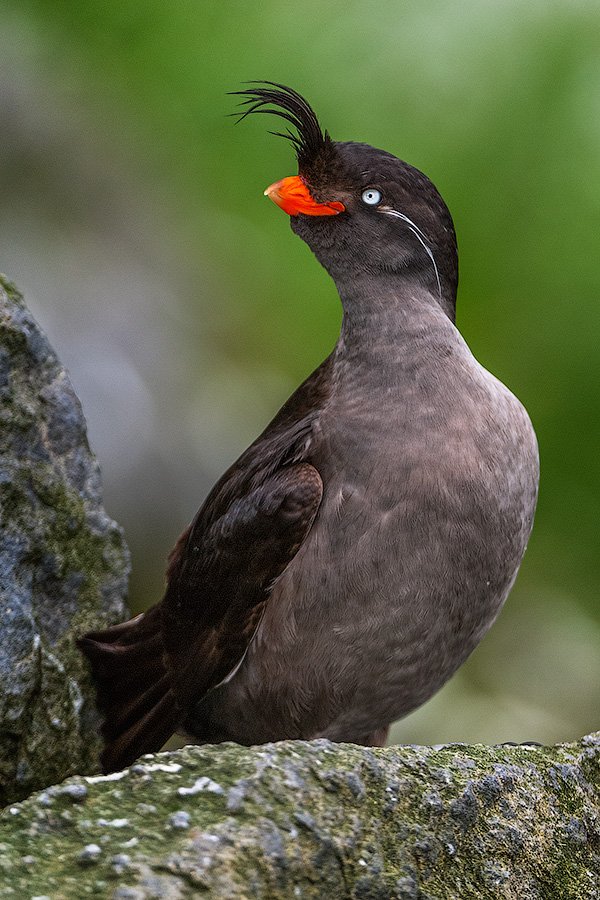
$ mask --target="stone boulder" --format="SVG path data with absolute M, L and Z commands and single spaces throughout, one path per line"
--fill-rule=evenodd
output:
M 86 665 L 74 645 L 75 637 L 87 629 L 123 619 L 127 615 L 124 603 L 130 562 L 122 531 L 103 509 L 99 468 L 87 442 L 85 420 L 68 376 L 13 284 L 0 278 L 0 799 L 0 803 L 10 802 L 69 775 L 98 769 L 99 738 L 93 691 Z

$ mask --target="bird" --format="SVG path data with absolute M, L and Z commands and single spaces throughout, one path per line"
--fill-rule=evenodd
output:
M 390 153 L 357 141 L 333 141 L 302 94 L 276 81 L 248 82 L 237 92 L 239 121 L 257 113 L 279 117 L 297 158 L 298 173 L 272 183 L 264 193 L 289 216 L 292 231 L 301 238 L 334 281 L 343 307 L 339 337 L 330 355 L 296 390 L 257 439 L 219 479 L 169 555 L 164 596 L 157 604 L 129 621 L 88 633 L 77 641 L 91 668 L 103 721 L 102 767 L 107 773 L 130 765 L 142 754 L 159 750 L 176 731 L 197 744 L 230 741 L 246 746 L 287 739 L 324 739 L 383 747 L 391 724 L 424 703 L 454 674 L 493 624 L 516 578 L 532 528 L 538 490 L 539 464 L 536 436 L 528 414 L 517 398 L 476 360 L 454 323 L 459 268 L 457 242 L 450 211 L 428 176 Z

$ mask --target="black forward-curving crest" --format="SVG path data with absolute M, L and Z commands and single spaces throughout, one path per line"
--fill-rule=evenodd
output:
M 291 88 L 278 83 L 267 81 L 247 82 L 258 86 L 230 93 L 247 98 L 239 105 L 247 107 L 242 111 L 233 115 L 238 115 L 238 123 L 252 113 L 266 113 L 278 116 L 292 125 L 297 134 L 288 129 L 284 132 L 270 132 L 290 141 L 294 146 L 300 168 L 309 167 L 314 163 L 318 155 L 332 147 L 332 142 L 328 132 L 322 130 L 314 111 L 306 100 L 297 92 Z

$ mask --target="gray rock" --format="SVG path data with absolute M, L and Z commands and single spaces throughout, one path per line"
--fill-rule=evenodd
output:
M 96 844 L 88 844 L 77 854 L 77 863 L 81 866 L 88 866 L 95 865 L 101 857 L 102 852 L 101 847 Z
M 98 464 L 88 446 L 84 417 L 69 378 L 14 286 L 0 276 L 0 613 L 3 631 L 0 646 L 0 803 L 7 803 L 74 773 L 98 769 L 99 737 L 92 687 L 85 664 L 74 646 L 75 637 L 84 631 L 126 618 L 125 598 L 129 566 L 128 554 L 121 529 L 103 512 Z
M 71 778 L 61 790 L 50 788 L 0 814 L 0 887 L 10 884 L 16 897 L 40 894 L 75 900 L 94 892 L 112 898 L 190 897 L 233 898 L 343 898 L 427 900 L 504 898 L 508 900 L 584 900 L 600 897 L 600 733 L 557 747 L 453 745 L 436 748 L 411 746 L 374 749 L 324 741 L 279 743 L 250 748 L 228 744 L 187 748 L 142 759 L 146 776 L 140 779 L 139 766 L 112 775 Z M 197 784 L 204 778 L 224 789 L 187 794 L 184 810 L 179 787 Z M 230 795 L 244 796 L 243 802 L 232 809 Z M 71 790 L 85 785 L 85 796 Z

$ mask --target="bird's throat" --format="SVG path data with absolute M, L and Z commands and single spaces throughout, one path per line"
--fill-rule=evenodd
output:
M 340 341 L 348 352 L 372 353 L 376 356 L 389 352 L 391 347 L 398 348 L 432 333 L 454 331 L 453 320 L 442 307 L 437 296 L 417 282 L 398 277 L 385 276 L 377 278 L 371 276 L 337 284 L 343 310 L 343 316 Z
M 343 308 L 343 319 L 339 338 L 334 352 L 333 373 L 334 392 L 340 402 L 353 404 L 359 401 L 368 405 L 388 404 L 414 380 L 422 369 L 434 360 L 444 358 L 456 345 L 464 343 L 454 324 L 442 310 L 435 297 L 421 286 L 403 283 L 394 285 L 386 278 L 378 285 L 370 278 L 367 287 L 356 282 L 340 291 Z

